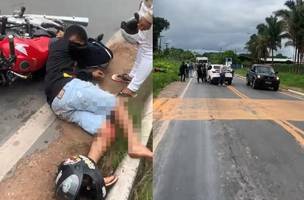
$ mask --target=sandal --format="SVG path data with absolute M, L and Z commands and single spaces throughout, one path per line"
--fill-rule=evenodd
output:
M 112 80 L 117 82 L 126 83 L 130 83 L 132 79 L 129 75 L 125 73 L 126 74 L 113 74 L 112 76 Z
M 109 176 L 113 178 L 109 181 L 111 182 L 105 183 L 105 185 L 107 188 L 111 187 L 118 181 L 118 177 L 114 175 L 111 175 L 113 176 Z
M 124 92 L 124 89 L 122 89 L 117 95 L 117 96 L 124 97 L 133 98 L 137 97 L 137 94 L 134 92 L 128 92 L 130 93 Z

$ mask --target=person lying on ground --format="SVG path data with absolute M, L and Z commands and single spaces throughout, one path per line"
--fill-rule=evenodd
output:
M 115 139 L 115 124 L 118 124 L 123 130 L 124 134 L 128 139 L 128 154 L 134 158 L 147 158 L 152 159 L 153 153 L 143 145 L 139 141 L 134 129 L 132 120 L 129 116 L 127 108 L 122 100 L 107 92 L 92 83 L 88 81 L 81 80 L 81 78 L 90 79 L 99 79 L 104 76 L 99 70 L 81 69 L 76 69 L 74 65 L 75 63 L 74 56 L 81 56 L 81 53 L 85 52 L 87 47 L 87 35 L 85 30 L 81 26 L 73 25 L 65 30 L 64 37 L 55 41 L 50 45 L 49 54 L 46 66 L 45 87 L 45 92 L 47 97 L 47 101 L 56 115 L 60 118 L 77 124 L 91 135 L 94 136 L 88 155 L 96 164 L 100 158 Z M 104 178 L 107 185 L 118 178 L 117 177 L 112 176 Z
M 139 46 L 138 51 L 136 56 L 136 60 L 130 73 L 126 74 L 115 74 L 112 76 L 112 80 L 124 83 L 128 83 L 128 86 L 122 90 L 119 94 L 124 97 L 135 97 L 137 92 L 140 88 L 140 87 L 150 74 L 152 70 L 152 60 L 153 55 L 152 48 L 152 29 L 153 9 L 152 0 L 144 0 L 141 4 L 140 9 L 138 13 L 140 17 L 137 26 L 138 30 L 139 29 L 138 33 L 138 37 L 136 39 Z

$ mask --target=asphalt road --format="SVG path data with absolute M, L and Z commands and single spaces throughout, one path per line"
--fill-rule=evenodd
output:
M 262 118 L 259 110 L 251 110 L 244 104 L 248 101 L 275 103 L 282 101 L 296 109 L 304 109 L 296 106 L 304 102 L 299 99 L 282 93 L 265 90 L 254 90 L 246 86 L 244 80 L 236 79 L 232 87 L 222 87 L 205 84 L 198 84 L 193 79 L 183 99 L 176 102 L 184 101 L 186 105 L 179 105 L 179 110 L 170 117 L 170 113 L 166 115 L 166 119 L 171 121 L 168 128 L 156 150 L 154 164 L 154 200 L 242 200 L 272 199 L 284 200 L 288 199 L 297 200 L 303 199 L 304 189 L 304 175 L 303 171 L 304 161 L 304 153 L 300 139 L 296 140 L 294 136 L 296 133 L 280 123 L 280 117 L 304 133 L 304 114 L 298 116 L 299 121 L 290 121 L 283 116 L 272 116 L 268 113 L 269 117 Z M 187 117 L 187 109 L 204 106 L 196 103 L 198 98 L 202 98 L 203 102 L 211 97 L 211 101 L 224 103 L 220 100 L 234 100 L 239 103 L 244 112 L 254 113 L 255 119 L 240 119 L 236 117 L 241 111 L 232 112 L 226 120 L 223 113 L 230 110 L 223 105 L 224 111 L 211 108 L 213 116 L 206 120 L 206 116 L 202 114 L 202 120 L 191 120 L 191 116 Z M 282 108 L 277 109 L 286 113 L 295 111 Z M 177 117 L 182 115 L 186 120 Z M 172 99 L 166 102 L 176 101 Z
M 119 29 L 120 23 L 123 20 L 132 17 L 134 12 L 138 9 L 139 4 L 139 0 L 132 0 L 127 3 L 123 0 L 118 0 L 114 1 L 110 0 L 97 0 L 89 1 L 75 0 L 71 1 L 67 0 L 53 0 L 55 1 L 39 0 L 1 0 L 0 5 L 1 14 L 11 14 L 12 11 L 25 5 L 28 13 L 42 14 L 57 15 L 74 16 L 89 17 L 90 23 L 89 21 L 88 31 L 89 35 L 93 37 L 100 33 L 105 33 L 104 41 L 106 41 Z M 8 138 L 32 116 L 46 101 L 43 89 L 43 80 L 34 82 L 21 80 L 9 87 L 0 87 L 0 113 L 0 144 L 4 142 Z

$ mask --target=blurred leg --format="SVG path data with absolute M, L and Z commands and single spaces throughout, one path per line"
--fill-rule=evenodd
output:
M 139 141 L 138 136 L 133 126 L 133 121 L 129 116 L 128 110 L 123 100 L 119 99 L 116 107 L 114 113 L 115 111 L 115 119 L 119 125 L 123 128 L 124 135 L 128 138 L 128 153 L 131 157 L 135 158 L 139 158 L 143 157 L 151 159 L 153 158 L 153 154 L 148 148 L 141 144 L 140 139 Z
M 111 145 L 115 139 L 115 126 L 111 124 L 111 123 L 108 119 L 101 127 L 98 131 L 92 142 L 88 155 L 88 157 L 89 157 L 95 161 L 96 164 L 102 156 Z

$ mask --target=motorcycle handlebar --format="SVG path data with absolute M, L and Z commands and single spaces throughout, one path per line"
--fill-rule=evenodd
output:
M 10 55 L 10 59 L 14 59 L 16 55 L 15 54 L 14 38 L 13 35 L 9 35 L 8 37 L 9 41 Z

